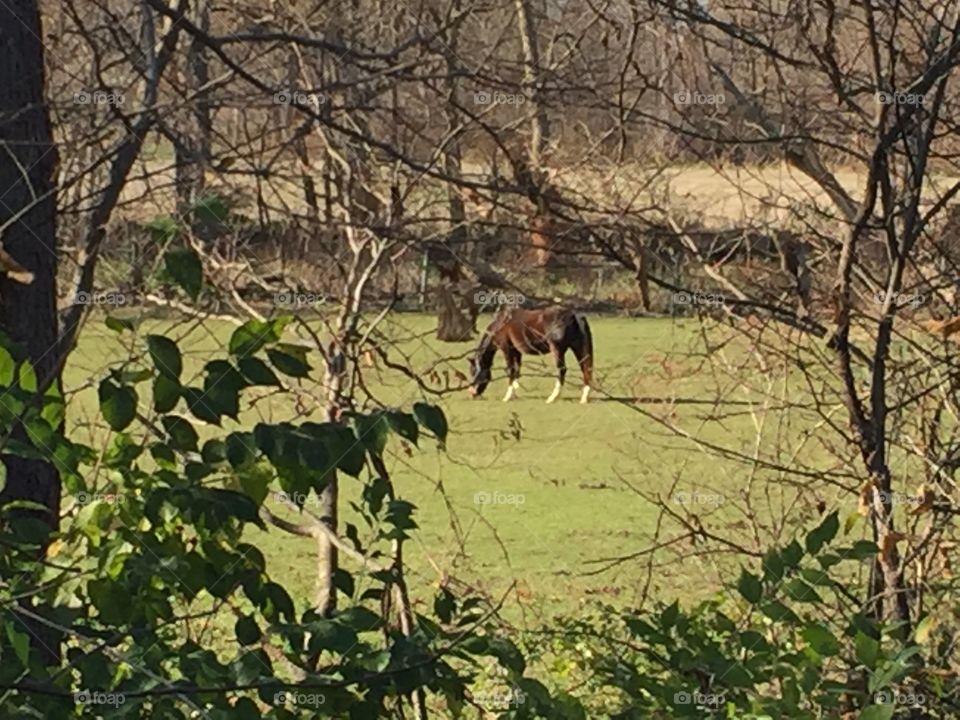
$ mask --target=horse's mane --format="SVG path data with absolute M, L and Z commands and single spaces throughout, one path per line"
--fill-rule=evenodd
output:
M 478 359 L 488 354 L 492 354 L 493 348 L 494 332 L 495 332 L 494 328 L 489 328 L 484 332 L 476 351 L 476 356 Z

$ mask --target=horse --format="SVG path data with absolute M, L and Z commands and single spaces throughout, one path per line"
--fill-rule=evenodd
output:
M 579 364 L 584 382 L 580 403 L 587 403 L 590 394 L 593 368 L 593 348 L 592 335 L 586 318 L 570 309 L 562 307 L 550 307 L 541 309 L 514 308 L 501 313 L 486 330 L 474 355 L 470 360 L 471 393 L 476 399 L 481 396 L 490 382 L 493 359 L 498 349 L 506 359 L 509 384 L 503 402 L 511 400 L 518 388 L 522 354 L 543 355 L 551 352 L 555 360 L 558 372 L 556 386 L 546 402 L 551 404 L 559 397 L 566 375 L 565 354 L 568 349 L 572 350 Z

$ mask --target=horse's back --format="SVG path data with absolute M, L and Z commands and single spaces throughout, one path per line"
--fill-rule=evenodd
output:
M 523 353 L 530 354 L 543 354 L 549 352 L 552 345 L 562 344 L 568 334 L 568 329 L 576 320 L 575 314 L 571 309 L 558 306 L 552 306 L 547 308 L 537 309 L 516 308 L 494 322 L 488 331 L 494 335 L 499 345 L 508 344 Z

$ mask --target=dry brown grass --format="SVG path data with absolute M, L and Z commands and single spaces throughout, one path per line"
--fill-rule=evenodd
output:
M 828 197 L 814 181 L 784 163 L 763 166 L 711 166 L 704 164 L 658 167 L 633 164 L 605 167 L 580 166 L 556 169 L 554 179 L 565 194 L 601 211 L 639 213 L 656 208 L 666 208 L 679 217 L 694 219 L 707 226 L 719 228 L 743 225 L 800 228 L 807 223 L 823 222 L 837 214 Z M 126 185 L 121 216 L 130 219 L 144 219 L 171 212 L 174 206 L 174 175 L 169 159 L 143 162 L 139 174 Z M 262 181 L 259 190 L 269 206 L 295 213 L 305 212 L 303 193 L 294 171 L 290 168 L 284 176 Z M 257 189 L 255 178 L 249 175 L 220 175 L 210 172 L 207 179 L 212 189 L 238 199 L 248 212 L 253 207 Z M 438 213 L 437 203 L 442 196 L 435 181 L 424 181 L 421 193 L 413 193 L 408 209 L 413 214 L 427 207 L 434 218 Z M 855 200 L 862 196 L 865 172 L 848 168 L 834 168 L 833 173 Z M 927 187 L 926 203 L 932 202 L 960 177 L 932 176 Z M 478 165 L 465 167 L 465 172 L 482 177 L 485 168 Z

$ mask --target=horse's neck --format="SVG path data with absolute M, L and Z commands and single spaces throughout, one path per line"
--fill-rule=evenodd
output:
M 477 355 L 482 365 L 489 365 L 492 361 L 494 355 L 496 351 L 496 346 L 494 342 L 494 331 L 491 329 L 484 335 L 478 348 Z

